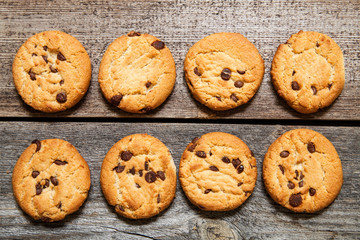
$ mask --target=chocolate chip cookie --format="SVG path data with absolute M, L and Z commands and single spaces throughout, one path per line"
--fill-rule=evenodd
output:
M 307 114 L 316 112 L 320 109 L 327 107 L 339 96 L 344 86 L 345 79 L 345 75 L 343 55 L 339 46 L 328 36 L 322 33 L 306 31 L 301 31 L 296 34 L 292 35 L 285 44 L 280 44 L 273 59 L 271 73 L 273 85 L 280 96 L 285 99 L 289 106 L 301 113 Z
M 148 218 L 158 214 L 169 206 L 175 196 L 176 186 L 176 168 L 169 150 L 161 141 L 147 134 L 134 134 L 126 137 L 117 142 L 108 152 L 103 162 L 101 170 L 101 184 L 104 195 L 110 205 L 114 206 L 116 212 L 121 215 L 128 218 L 135 219 Z
M 295 212 L 306 212 L 310 213 L 318 211 L 326 207 L 331 204 L 339 193 L 343 182 L 342 166 L 338 155 L 332 143 L 325 137 L 319 133 L 308 129 L 295 129 L 287 132 L 278 138 L 269 148 L 265 156 L 263 164 L 263 178 L 267 191 L 274 200 L 281 205 Z
M 56 112 L 63 111 L 72 107 L 84 96 L 89 86 L 91 77 L 91 64 L 90 59 L 85 49 L 82 45 L 75 37 L 60 31 L 46 31 L 37 34 L 31 37 L 21 46 L 16 55 L 13 64 L 12 70 L 15 87 L 25 103 L 37 110 L 45 112 Z
M 162 104 L 171 93 L 175 83 L 176 74 L 175 63 L 171 53 L 164 42 L 149 34 L 142 34 L 133 31 L 118 38 L 107 48 L 100 65 L 98 80 L 103 94 L 108 101 L 113 105 L 125 111 L 133 113 L 146 113 Z
M 212 132 L 204 135 L 199 138 L 194 138 L 192 142 L 188 145 L 181 158 L 179 173 L 179 178 L 183 189 L 186 195 L 191 202 L 202 210 L 211 211 L 226 211 L 234 209 L 240 206 L 252 193 L 256 183 L 257 173 L 256 160 L 247 145 L 237 137 L 228 133 L 218 132 Z
M 252 98 L 257 91 L 262 81 L 264 73 L 264 62 L 257 49 L 249 40 L 239 33 L 216 33 L 206 37 L 193 45 L 188 52 L 185 59 L 184 67 L 186 82 L 195 99 L 213 110 L 226 110 L 231 109 L 246 103 Z
M 58 221 L 64 219 L 67 215 L 72 213 L 79 209 L 87 197 L 90 186 L 90 172 L 86 162 L 73 145 L 66 141 L 58 139 L 48 139 L 43 141 L 34 140 L 30 146 L 21 154 L 14 168 L 12 178 L 13 190 L 15 198 L 21 208 L 29 215 L 36 220 L 41 220 L 47 222 Z

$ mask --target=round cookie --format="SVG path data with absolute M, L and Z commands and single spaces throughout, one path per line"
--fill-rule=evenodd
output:
M 90 171 L 86 162 L 73 145 L 66 141 L 58 139 L 48 139 L 43 141 L 34 140 L 30 146 L 21 154 L 13 170 L 12 181 L 14 196 L 20 207 L 29 215 L 36 220 L 41 220 L 47 222 L 63 220 L 67 215 L 77 211 L 86 199 L 90 188 Z
M 156 138 L 146 134 L 134 134 L 123 138 L 112 147 L 107 154 L 102 164 L 100 180 L 103 193 L 109 204 L 115 207 L 115 211 L 122 216 L 133 219 L 149 218 L 158 214 L 169 206 L 175 196 L 176 186 L 176 168 L 169 150 L 161 141 Z
M 187 84 L 195 99 L 213 110 L 226 110 L 231 109 L 246 103 L 254 96 L 261 84 L 264 73 L 264 62 L 257 49 L 249 40 L 239 33 L 225 33 L 224 32 L 210 35 L 197 42 L 191 47 L 186 56 L 184 66 L 185 76 Z
M 257 173 L 256 160 L 247 145 L 237 137 L 228 133 L 218 132 L 212 132 L 204 135 L 199 138 L 195 138 L 187 147 L 183 154 L 180 162 L 179 177 L 182 187 L 186 195 L 191 202 L 202 210 L 211 211 L 226 211 L 234 209 L 240 206 L 252 193 L 256 183 Z
M 267 191 L 274 200 L 281 205 L 295 212 L 305 212 L 312 213 L 320 210 L 331 204 L 339 193 L 343 182 L 342 166 L 338 155 L 334 147 L 328 139 L 319 133 L 308 129 L 297 129 L 286 132 L 275 141 L 269 148 L 265 156 L 263 164 L 263 178 Z
M 60 31 L 46 31 L 37 34 L 31 37 L 21 46 L 16 55 L 13 64 L 12 70 L 15 87 L 25 103 L 37 110 L 45 112 L 56 112 L 63 111 L 72 107 L 84 96 L 89 86 L 91 77 L 91 64 L 90 59 L 85 49 L 77 39 L 70 35 Z
M 344 87 L 345 75 L 343 55 L 340 48 L 331 38 L 324 34 L 315 32 L 305 31 L 301 31 L 296 34 L 292 35 L 288 41 L 284 44 L 280 44 L 275 54 L 272 64 L 271 74 L 273 84 L 277 92 L 282 98 L 286 100 L 287 104 L 297 111 L 306 114 L 313 113 L 330 105 L 339 95 Z
M 170 51 L 164 43 L 152 35 L 146 34 L 142 34 L 133 31 L 125 35 L 121 36 L 108 46 L 100 65 L 98 80 L 103 94 L 108 101 L 113 105 L 125 111 L 133 113 L 146 113 L 162 104 L 171 93 L 175 84 L 176 72 L 174 60 Z

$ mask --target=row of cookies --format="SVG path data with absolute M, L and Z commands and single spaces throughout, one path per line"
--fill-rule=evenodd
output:
M 54 112 L 63 111 L 72 107 L 84 96 L 89 86 L 91 77 L 91 62 L 86 50 L 76 38 L 60 31 L 45 31 L 30 37 L 18 50 L 13 63 L 13 77 L 16 89 L 24 101 L 33 108 L 45 112 Z M 171 93 L 175 84 L 176 74 L 175 62 L 170 51 L 162 41 L 151 35 L 133 31 L 118 38 L 108 46 L 100 65 L 98 79 L 104 97 L 113 105 L 125 111 L 135 113 L 146 113 L 162 104 Z M 218 111 L 231 109 L 246 103 L 254 96 L 261 84 L 265 69 L 263 60 L 257 49 L 249 40 L 239 33 L 227 33 L 223 32 L 210 35 L 197 42 L 189 50 L 184 61 L 184 71 L 187 84 L 195 99 L 211 109 Z M 285 44 L 280 44 L 273 59 L 271 73 L 273 85 L 278 93 L 295 110 L 302 113 L 312 113 L 330 105 L 341 93 L 345 80 L 343 55 L 339 46 L 329 37 L 322 33 L 301 31 L 291 36 Z
M 263 180 L 268 193 L 278 203 L 294 212 L 316 212 L 328 206 L 340 192 L 343 180 L 341 162 L 335 149 L 329 140 L 320 133 L 307 129 L 296 129 L 282 134 L 269 148 L 263 160 Z M 118 214 L 131 219 L 148 218 L 158 214 L 170 205 L 176 193 L 176 168 L 169 149 L 158 139 L 146 134 L 133 134 L 125 137 L 112 146 L 103 160 L 100 177 L 101 186 L 105 197 Z M 21 208 L 34 219 L 50 222 L 61 220 L 78 209 L 86 199 L 90 188 L 90 171 L 88 165 L 73 145 L 66 141 L 58 139 L 36 140 L 21 154 L 14 168 L 12 179 L 14 196 Z M 239 207 L 253 192 L 257 178 L 257 165 L 253 153 L 243 141 L 231 134 L 220 132 L 212 132 L 191 140 L 182 155 L 179 168 L 179 178 L 182 188 L 190 202 L 205 211 L 227 211 Z

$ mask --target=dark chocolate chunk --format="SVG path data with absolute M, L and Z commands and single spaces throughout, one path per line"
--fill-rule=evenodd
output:
M 287 151 L 283 151 L 280 153 L 280 157 L 285 158 L 289 156 L 289 152 Z
M 137 188 L 141 188 L 141 186 L 140 185 L 136 183 L 135 185 Z
M 206 189 L 204 192 L 204 194 L 208 194 L 211 190 L 212 189 Z
M 197 76 L 201 76 L 202 75 L 199 71 L 197 67 L 194 68 L 194 72 Z
M 232 95 L 231 93 L 230 99 L 234 101 L 235 102 L 239 101 L 238 100 L 237 96 L 235 96 L 237 95 L 233 93 Z
M 300 90 L 300 86 L 299 86 L 298 82 L 294 81 L 292 81 L 291 85 L 292 89 L 298 91 L 296 90 Z
M 44 51 L 47 51 L 48 49 L 48 47 L 47 46 L 43 46 Z
M 241 81 L 239 80 L 234 82 L 234 86 L 237 88 L 239 88 L 243 87 L 244 83 Z
M 227 68 L 224 68 L 221 73 L 221 78 L 226 81 L 230 79 L 231 75 L 231 70 Z
M 66 61 L 66 59 L 64 55 L 60 52 L 57 54 L 57 59 L 61 61 Z
M 237 70 L 237 72 L 241 75 L 245 74 L 245 71 L 241 70 Z
M 292 194 L 289 199 L 289 204 L 293 207 L 297 207 L 301 205 L 302 203 L 302 198 L 300 193 L 296 194 Z
M 60 209 L 62 205 L 62 202 L 61 201 L 57 204 L 57 208 L 59 208 Z
M 35 178 L 41 173 L 38 171 L 33 171 L 32 173 L 32 177 Z
M 237 170 L 238 174 L 242 173 L 244 171 L 244 167 L 245 166 L 242 165 L 238 166 Z
M 56 160 L 53 162 L 57 165 L 65 165 L 69 162 L 66 161 Z
M 155 181 L 156 180 L 156 176 L 155 172 L 151 171 L 150 171 L 146 173 L 145 176 L 145 180 L 149 183 L 151 183 Z
M 224 156 L 221 160 L 225 163 L 230 163 L 230 159 L 228 157 Z
M 67 94 L 65 92 L 61 92 L 57 94 L 56 99 L 59 103 L 65 103 L 67 100 Z
M 284 167 L 282 165 L 278 165 L 283 175 L 284 175 Z
M 38 140 L 34 140 L 33 139 L 32 144 L 36 144 L 36 152 L 40 150 L 41 148 L 41 142 Z
M 29 73 L 30 79 L 34 81 L 35 79 L 36 81 L 36 77 L 35 73 L 33 73 L 30 69 Z
M 242 182 L 240 182 L 236 185 L 239 186 L 240 186 L 244 183 Z
M 157 201 L 157 203 L 160 203 L 161 201 L 160 194 L 158 194 Z
M 50 178 L 51 183 L 55 186 L 57 186 L 59 183 L 56 177 L 52 176 Z
M 295 184 L 289 181 L 287 186 L 288 186 L 289 189 L 294 189 L 295 188 Z
M 309 191 L 310 196 L 314 196 L 316 194 L 316 190 L 314 188 L 310 188 Z
M 316 87 L 312 86 L 311 85 L 312 92 L 313 90 L 313 95 L 316 95 L 317 94 L 317 90 Z
M 123 151 L 121 154 L 121 158 L 122 160 L 127 161 L 131 159 L 133 155 L 130 151 Z
M 157 171 L 157 178 L 159 178 L 163 181 L 166 179 L 165 174 L 163 171 Z
M 148 107 L 144 107 L 144 108 L 140 110 L 140 113 L 146 113 L 152 110 L 151 109 L 151 108 L 147 106 Z
M 150 45 L 152 46 L 156 49 L 159 50 L 163 49 L 165 46 L 165 44 L 161 41 L 157 40 L 155 41 Z
M 120 103 L 123 97 L 123 95 L 121 94 L 120 94 L 113 96 L 110 100 L 111 104 L 115 106 L 118 106 Z
M 151 86 L 151 82 L 149 80 L 148 83 L 147 81 L 145 85 L 147 89 L 148 88 Z
M 203 151 L 198 151 L 197 150 L 196 155 L 201 158 L 206 158 L 206 153 Z
M 134 167 L 130 169 L 129 172 L 133 175 L 135 175 L 135 167 Z
M 314 153 L 316 151 L 315 146 L 315 144 L 311 142 L 309 142 L 307 146 L 307 148 L 310 153 Z
M 48 57 L 44 55 L 42 57 L 47 64 L 48 62 L 48 58 L 47 60 Z
M 142 35 L 138 32 L 132 31 L 129 33 L 128 34 L 129 37 L 135 37 L 140 36 Z
M 37 183 L 36 186 L 36 195 L 40 195 L 42 191 L 42 187 L 40 183 Z
M 215 166 L 210 166 L 209 169 L 213 171 L 219 171 L 219 169 Z
M 232 163 L 235 169 L 241 164 L 241 161 L 237 158 L 238 159 L 234 159 L 233 158 Z
M 143 170 L 139 170 L 139 175 L 141 178 L 143 174 Z
M 145 170 L 148 171 L 149 169 L 149 165 L 147 161 L 145 161 L 144 166 Z
M 120 205 L 116 205 L 115 208 L 117 210 L 119 210 L 125 212 L 124 208 Z
M 300 181 L 299 183 L 299 187 L 303 187 L 303 183 L 304 185 L 303 181 Z
M 59 82 L 59 83 L 61 87 L 64 83 L 64 80 L 62 80 Z
M 57 69 L 51 66 L 49 67 L 51 72 L 53 73 L 57 73 L 59 71 Z M 63 80 L 62 79 L 62 81 L 63 81 Z

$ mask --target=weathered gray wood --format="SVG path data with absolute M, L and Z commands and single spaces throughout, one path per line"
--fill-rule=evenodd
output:
M 360 28 L 360 2 L 356 0 L 352 1 L 339 0 L 325 1 L 279 1 L 253 1 L 249 0 L 215 1 L 160 0 L 152 1 L 139 0 L 107 1 L 83 1 L 79 0 L 67 1 L 31 1 L 1 0 L 0 8 L 0 116 L 6 117 L 35 116 L 88 117 L 145 117 L 168 118 L 223 118 L 246 119 L 322 119 L 360 120 L 360 98 L 360 59 L 359 50 Z M 93 70 L 91 87 L 84 100 L 73 109 L 63 113 L 50 115 L 37 112 L 25 105 L 16 92 L 12 80 L 11 65 L 17 50 L 27 38 L 38 32 L 52 29 L 58 29 L 73 35 L 81 41 L 91 57 Z M 97 81 L 98 67 L 107 46 L 116 38 L 132 30 L 150 33 L 165 41 L 171 50 L 175 59 L 177 68 L 177 80 L 175 88 L 169 99 L 157 110 L 145 115 L 136 115 L 123 112 L 109 105 L 102 96 Z M 234 110 L 217 113 L 206 108 L 193 99 L 185 83 L 183 73 L 183 60 L 190 46 L 207 35 L 222 31 L 240 32 L 256 45 L 265 61 L 266 71 L 261 87 L 251 102 Z M 310 30 L 322 32 L 332 37 L 340 46 L 344 52 L 346 71 L 346 83 L 342 94 L 330 108 L 313 115 L 304 115 L 297 113 L 289 107 L 276 94 L 271 84 L 269 74 L 272 58 L 279 44 L 285 42 L 290 35 L 300 30 Z
M 276 204 L 267 194 L 261 179 L 262 159 L 270 144 L 285 131 L 304 126 L 280 126 L 224 124 L 130 123 L 52 123 L 30 122 L 0 122 L 1 137 L 0 144 L 0 239 L 9 238 L 25 239 L 29 238 L 46 239 L 74 238 L 107 239 L 111 238 L 126 239 L 345 239 L 355 239 L 360 237 L 360 191 L 360 127 L 342 127 L 310 126 L 311 129 L 321 132 L 333 143 L 339 154 L 343 164 L 344 182 L 341 193 L 331 206 L 317 214 L 296 214 Z M 102 160 L 108 150 L 116 141 L 129 134 L 145 132 L 158 138 L 166 144 L 171 151 L 177 166 L 182 153 L 188 143 L 195 137 L 211 131 L 223 131 L 237 135 L 254 151 L 258 166 L 258 178 L 254 193 L 241 207 L 231 212 L 213 213 L 200 211 L 188 201 L 178 184 L 175 200 L 169 208 L 159 216 L 146 220 L 133 221 L 118 217 L 108 205 L 101 192 L 99 181 L 99 176 Z M 33 139 L 45 139 L 47 138 L 60 138 L 70 141 L 79 151 L 88 162 L 91 172 L 92 185 L 88 200 L 80 211 L 67 217 L 65 221 L 49 224 L 35 223 L 20 210 L 13 197 L 11 185 L 12 170 L 18 157 Z

